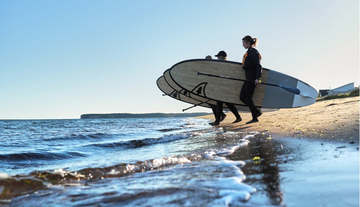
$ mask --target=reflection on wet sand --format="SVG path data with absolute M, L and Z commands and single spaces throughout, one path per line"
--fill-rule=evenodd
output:
M 281 162 L 279 155 L 287 152 L 279 149 L 282 147 L 277 144 L 270 138 L 261 137 L 257 137 L 252 139 L 247 148 L 241 148 L 229 157 L 232 160 L 246 160 L 246 165 L 242 169 L 247 176 L 246 183 L 247 183 L 257 188 L 258 191 L 266 192 L 268 198 L 271 204 L 276 205 L 283 205 L 283 194 L 280 187 L 280 174 L 279 165 Z M 261 158 L 258 160 L 253 158 Z M 285 159 L 281 161 L 286 162 Z
M 245 183 L 257 188 L 257 192 L 253 194 L 249 203 L 254 206 L 261 206 L 266 203 L 277 206 L 358 206 L 359 202 L 358 198 L 359 192 L 358 143 L 354 142 L 347 143 L 301 138 L 280 138 L 274 139 L 258 136 L 253 138 L 247 147 L 240 148 L 231 155 L 227 157 L 232 160 L 244 160 L 247 164 L 241 168 L 246 176 Z

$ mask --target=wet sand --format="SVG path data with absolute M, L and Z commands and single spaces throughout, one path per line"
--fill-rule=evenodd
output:
M 228 157 L 232 160 L 246 160 L 246 165 L 242 169 L 247 176 L 246 183 L 256 188 L 258 192 L 252 195 L 249 206 L 261 206 L 265 203 L 276 206 L 359 206 L 359 127 L 359 97 L 352 97 L 318 102 L 310 106 L 300 108 L 286 109 L 270 112 L 266 112 L 259 118 L 260 122 L 251 124 L 246 124 L 251 118 L 251 113 L 241 113 L 243 122 L 232 124 L 235 119 L 231 112 L 227 114 L 226 119 L 218 126 L 226 131 L 242 132 L 265 131 L 273 135 L 273 139 L 260 139 L 251 141 L 248 148 L 241 149 Z M 213 120 L 213 115 L 200 117 Z M 254 157 L 260 159 L 255 162 Z
M 320 138 L 351 142 L 359 142 L 359 97 L 351 97 L 317 102 L 315 104 L 308 106 L 299 108 L 287 109 L 281 109 L 277 111 L 265 112 L 260 118 L 258 123 L 246 124 L 247 121 L 251 120 L 251 113 L 240 113 L 242 117 L 243 121 L 232 125 L 232 123 L 235 119 L 232 113 L 227 113 L 227 118 L 219 125 L 229 130 L 240 131 L 268 131 L 273 135 L 279 137 L 297 137 Z M 214 120 L 213 115 L 199 117 Z
M 243 160 L 247 163 L 242 169 L 246 176 L 245 183 L 256 188 L 257 192 L 253 194 L 246 206 L 297 206 L 301 207 L 306 206 L 332 206 L 336 207 L 341 206 L 359 206 L 359 169 L 357 164 L 359 161 L 359 152 L 356 144 L 345 143 L 337 141 L 332 141 L 320 139 L 309 139 L 303 138 L 295 139 L 291 137 L 276 138 L 272 139 L 259 137 L 251 140 L 248 147 L 241 148 L 228 157 L 232 160 Z M 255 156 L 260 159 L 254 160 Z

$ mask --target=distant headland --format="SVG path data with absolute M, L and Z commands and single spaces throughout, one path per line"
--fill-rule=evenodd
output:
M 179 117 L 195 117 L 200 116 L 209 115 L 209 113 L 145 113 L 141 114 L 125 113 L 111 113 L 109 114 L 83 114 L 79 117 L 82 119 L 105 119 L 110 118 L 108 119 L 119 118 L 160 118 Z

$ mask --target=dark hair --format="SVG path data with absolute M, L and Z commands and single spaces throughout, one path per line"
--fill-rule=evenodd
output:
M 214 56 L 216 57 L 220 57 L 218 56 L 222 57 L 225 57 L 226 59 L 227 55 L 225 51 L 219 51 L 217 55 Z
M 257 38 L 252 38 L 252 37 L 248 35 L 246 36 L 241 40 L 243 40 L 250 43 L 252 47 L 253 46 L 256 46 L 257 42 Z

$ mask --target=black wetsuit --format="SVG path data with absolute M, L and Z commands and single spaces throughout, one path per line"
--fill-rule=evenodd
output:
M 215 117 L 216 121 L 218 121 L 222 120 L 226 116 L 222 110 L 220 112 L 218 109 L 217 104 L 215 105 L 210 105 L 213 113 Z
M 218 100 L 215 110 L 216 113 L 214 113 L 215 115 L 215 120 L 216 118 L 215 122 L 220 122 L 221 118 L 221 117 L 224 113 L 223 112 L 223 105 L 224 103 L 219 101 Z M 226 103 L 225 104 L 229 110 L 233 113 L 237 120 L 241 118 L 234 104 L 228 103 Z
M 252 99 L 254 91 L 256 86 L 255 84 L 255 80 L 260 78 L 261 76 L 262 67 L 260 64 L 260 59 L 261 57 L 258 51 L 254 48 L 250 47 L 247 52 L 244 56 L 243 63 L 243 68 L 245 71 L 246 80 L 247 80 L 243 85 L 240 95 L 240 100 L 249 106 L 251 112 L 253 116 L 253 118 L 255 117 L 256 119 L 256 115 L 260 113 L 260 112 L 255 106 Z

